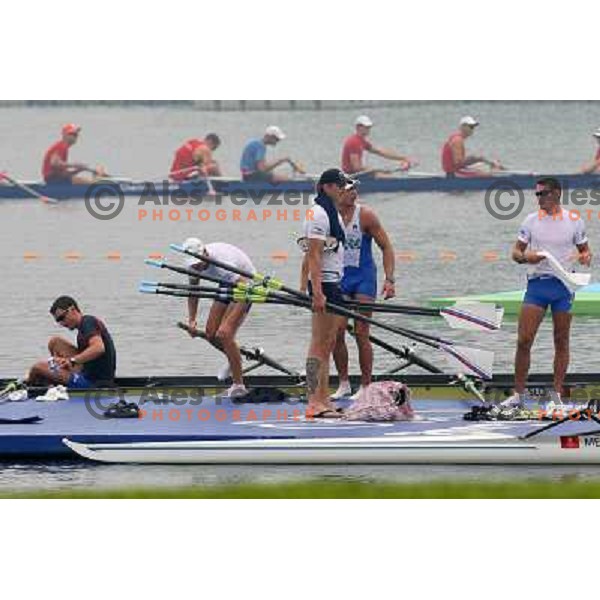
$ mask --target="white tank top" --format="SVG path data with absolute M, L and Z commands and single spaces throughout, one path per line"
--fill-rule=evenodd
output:
M 361 209 L 360 205 L 356 205 L 354 211 L 352 218 L 348 224 L 348 225 L 343 224 L 343 226 L 346 238 L 344 246 L 344 267 L 359 267 L 360 265 L 361 250 L 363 235 L 360 225 L 360 215 Z

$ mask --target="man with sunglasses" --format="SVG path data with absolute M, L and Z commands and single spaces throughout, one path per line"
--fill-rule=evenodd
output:
M 517 347 L 515 359 L 515 393 L 501 404 L 506 407 L 521 406 L 525 402 L 526 384 L 530 363 L 531 349 L 540 325 L 549 306 L 552 312 L 555 354 L 554 361 L 554 396 L 550 399 L 560 405 L 563 386 L 569 362 L 569 346 L 572 303 L 575 295 L 556 275 L 548 260 L 538 252 L 546 251 L 555 257 L 565 269 L 569 270 L 571 258 L 576 250 L 578 263 L 589 267 L 592 257 L 583 219 L 572 220 L 568 211 L 562 208 L 560 201 L 562 191 L 560 182 L 553 178 L 544 178 L 537 181 L 535 194 L 539 204 L 539 211 L 528 215 L 521 226 L 512 254 L 514 262 L 528 265 L 528 283 L 519 318 Z
M 502 165 L 498 161 L 490 160 L 480 155 L 467 155 L 465 141 L 474 134 L 475 130 L 479 123 L 476 119 L 471 116 L 465 116 L 460 121 L 458 131 L 452 134 L 445 143 L 443 147 L 441 156 L 442 168 L 447 177 L 482 177 L 491 176 L 490 172 L 479 169 L 473 167 L 478 164 L 484 164 L 495 170 L 503 169 Z
M 43 159 L 42 172 L 45 183 L 63 183 L 79 185 L 87 185 L 93 183 L 92 179 L 81 177 L 79 174 L 83 172 L 88 172 L 93 173 L 97 178 L 105 175 L 104 169 L 100 168 L 92 168 L 85 164 L 79 163 L 70 163 L 68 157 L 70 148 L 78 142 L 81 127 L 74 124 L 68 124 L 62 127 L 62 139 L 51 146 L 46 152 Z
M 37 362 L 31 369 L 27 378 L 27 384 L 33 385 L 61 384 L 71 388 L 81 389 L 113 385 L 116 366 L 116 350 L 111 336 L 103 322 L 96 317 L 82 314 L 76 301 L 68 296 L 62 296 L 55 300 L 50 309 L 50 313 L 59 325 L 77 333 L 77 342 L 75 346 L 69 340 L 60 336 L 53 336 L 47 345 L 51 356 L 50 360 Z

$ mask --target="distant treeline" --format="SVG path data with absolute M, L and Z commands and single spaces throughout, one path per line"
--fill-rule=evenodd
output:
M 25 107 L 65 107 L 69 106 L 88 107 L 167 107 L 219 111 L 270 110 L 333 110 L 391 106 L 403 103 L 403 101 L 375 100 L 270 100 L 22 100 L 20 101 L 0 101 L 0 108 L 12 106 Z

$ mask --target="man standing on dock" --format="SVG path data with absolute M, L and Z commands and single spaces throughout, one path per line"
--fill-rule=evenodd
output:
M 337 333 L 343 320 L 338 315 L 327 311 L 326 303 L 343 304 L 343 298 L 340 284 L 343 274 L 344 251 L 345 235 L 342 221 L 338 211 L 345 193 L 357 183 L 338 169 L 332 168 L 323 172 L 317 185 L 317 194 L 311 217 L 304 222 L 304 238 L 307 244 L 307 254 L 305 271 L 308 275 L 308 290 L 312 297 L 312 317 L 311 340 L 306 363 L 306 376 L 308 400 L 307 413 L 311 417 L 330 418 L 337 418 L 341 416 L 331 401 L 329 389 L 329 364 Z
M 85 164 L 79 163 L 69 163 L 68 158 L 70 148 L 78 142 L 81 127 L 74 124 L 68 124 L 62 127 L 62 139 L 51 146 L 46 152 L 43 160 L 42 171 L 43 178 L 46 183 L 62 183 L 78 185 L 88 185 L 93 183 L 95 180 L 78 176 L 82 172 L 90 172 L 96 177 L 101 177 L 105 175 L 104 169 L 100 167 L 96 168 L 92 168 Z
M 506 407 L 519 406 L 525 402 L 526 383 L 530 365 L 531 349 L 540 325 L 549 306 L 552 312 L 555 354 L 554 361 L 554 384 L 555 398 L 560 405 L 563 386 L 569 362 L 569 351 L 571 312 L 574 294 L 557 276 L 548 259 L 538 253 L 545 250 L 558 260 L 564 269 L 568 270 L 570 259 L 576 249 L 580 265 L 590 266 L 592 257 L 583 220 L 570 218 L 569 212 L 562 208 L 560 201 L 562 192 L 560 182 L 553 178 L 544 178 L 537 181 L 535 194 L 538 199 L 539 211 L 527 216 L 520 228 L 517 241 L 512 252 L 512 258 L 516 263 L 529 265 L 527 288 L 519 317 L 517 349 L 515 359 L 515 393 L 501 404 Z
M 259 182 L 276 183 L 286 181 L 290 179 L 284 175 L 273 172 L 280 166 L 284 164 L 289 164 L 295 173 L 301 174 L 305 174 L 304 168 L 298 163 L 287 157 L 281 158 L 271 162 L 266 162 L 267 146 L 275 146 L 287 137 L 284 133 L 278 126 L 269 126 L 261 139 L 255 139 L 248 142 L 243 151 L 240 163 L 241 174 L 244 181 L 249 182 Z
M 359 303 L 364 302 L 371 303 L 376 301 L 377 293 L 377 269 L 372 252 L 373 240 L 382 252 L 385 277 L 382 293 L 385 300 L 395 298 L 395 260 L 394 249 L 388 235 L 372 208 L 358 202 L 358 193 L 355 187 L 344 193 L 340 206 L 340 213 L 344 227 L 345 238 L 344 249 L 344 273 L 341 283 L 342 294 L 347 298 Z M 370 324 L 357 320 L 354 325 L 355 336 L 358 350 L 361 379 L 360 388 L 351 399 L 357 399 L 362 389 L 368 387 L 372 381 L 373 359 L 373 350 L 370 338 Z M 348 352 L 345 340 L 347 319 L 343 319 L 342 325 L 338 331 L 333 355 L 340 381 L 339 390 L 331 397 L 335 400 L 351 394 L 348 369 Z M 359 311 L 369 317 L 373 314 L 366 310 Z
M 584 166 L 581 173 L 587 174 L 591 174 L 600 173 L 600 126 L 593 134 L 594 137 L 598 145 L 595 155 L 594 160 L 590 163 Z
M 502 164 L 498 161 L 488 159 L 480 155 L 467 155 L 465 145 L 465 141 L 474 134 L 476 128 L 480 122 L 471 116 L 465 116 L 460 121 L 458 130 L 450 136 L 443 146 L 441 157 L 442 169 L 446 174 L 447 177 L 485 177 L 492 176 L 492 172 L 479 169 L 473 167 L 479 164 L 484 164 L 488 166 L 493 170 L 499 170 L 503 169 Z
M 190 139 L 177 149 L 170 171 L 170 177 L 173 181 L 182 182 L 200 177 L 205 178 L 209 176 L 221 176 L 221 171 L 219 165 L 213 158 L 213 154 L 219 147 L 221 143 L 219 135 L 212 133 L 205 136 L 204 140 L 196 139 Z
M 55 300 L 50 309 L 50 313 L 57 324 L 72 331 L 77 330 L 77 345 L 73 345 L 69 340 L 59 336 L 53 336 L 47 345 L 52 358 L 36 363 L 30 370 L 26 380 L 29 385 L 61 384 L 71 388 L 83 389 L 87 388 L 112 385 L 116 369 L 116 350 L 111 336 L 103 322 L 96 317 L 82 314 L 75 299 L 68 296 L 62 296 Z
M 374 123 L 367 115 L 360 115 L 355 122 L 355 133 L 344 140 L 341 162 L 343 171 L 348 174 L 353 176 L 370 177 L 382 177 L 389 176 L 394 171 L 406 171 L 416 164 L 407 156 L 398 153 L 394 151 L 381 148 L 375 146 L 368 140 Z M 388 171 L 380 169 L 370 169 L 365 165 L 364 156 L 365 152 L 371 153 L 386 159 L 398 162 L 398 167 L 392 171 Z

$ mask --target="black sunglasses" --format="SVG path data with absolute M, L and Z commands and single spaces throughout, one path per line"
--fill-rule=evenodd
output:
M 551 194 L 553 192 L 550 190 L 541 190 L 543 191 L 539 191 L 535 192 L 535 196 L 539 198 L 545 197 Z
M 63 313 L 59 315 L 54 317 L 56 323 L 62 323 L 65 319 L 68 313 L 71 309 L 73 307 L 68 307 Z

